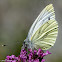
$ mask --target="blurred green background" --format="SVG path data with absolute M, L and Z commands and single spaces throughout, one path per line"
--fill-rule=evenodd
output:
M 59 27 L 59 31 L 56 43 L 55 43 L 54 47 L 53 47 L 50 49 L 49 50 L 52 54 L 47 56 L 46 58 L 45 56 L 46 61 L 44 62 L 62 62 L 62 0 L 0 0 L 0 60 L 1 60 L 5 59 L 7 55 L 11 55 L 13 54 L 17 56 L 18 56 L 21 50 L 21 47 L 23 42 L 26 37 L 30 27 L 31 26 L 33 22 L 39 14 L 44 7 L 45 9 L 45 6 L 51 3 L 54 5 L 56 16 L 56 20 L 58 21 Z M 6 46 L 1 46 L 3 45 L 8 45 Z

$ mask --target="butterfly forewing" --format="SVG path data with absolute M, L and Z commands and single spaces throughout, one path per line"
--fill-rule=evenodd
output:
M 56 40 L 57 35 L 58 31 L 58 24 L 56 20 L 55 19 L 55 13 L 53 12 L 55 12 L 52 4 L 49 5 L 44 8 L 46 9 L 43 9 L 43 10 L 34 22 L 29 31 L 28 36 L 29 41 L 31 41 L 35 49 L 36 47 L 36 49 L 41 48 L 43 50 L 47 50 L 48 49 L 52 46 L 53 46 Z
M 51 4 L 47 6 L 41 11 L 41 12 L 32 25 L 28 33 L 29 40 L 31 41 L 31 38 L 34 34 L 41 26 L 41 25 L 47 21 L 48 21 L 48 17 L 50 17 L 50 19 L 55 19 L 55 16 L 52 14 L 54 14 L 54 10 L 52 4 Z M 52 15 L 53 15 L 53 16 L 52 17 Z

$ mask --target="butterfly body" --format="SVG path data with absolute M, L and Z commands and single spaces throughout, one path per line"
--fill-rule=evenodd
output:
M 58 32 L 58 24 L 56 20 L 55 19 L 55 13 L 54 8 L 52 4 L 50 4 L 46 6 L 39 15 L 32 25 L 28 33 L 28 35 L 24 42 L 25 42 L 25 44 L 29 45 L 26 47 L 33 49 L 35 48 L 36 49 L 42 48 L 40 49 L 45 50 L 46 50 L 52 47 L 54 44 L 56 40 Z

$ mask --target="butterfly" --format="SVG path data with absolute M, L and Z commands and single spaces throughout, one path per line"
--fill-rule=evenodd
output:
M 55 13 L 53 5 L 54 4 L 50 4 L 46 6 L 41 12 L 32 25 L 28 33 L 28 35 L 26 39 L 24 40 L 24 44 L 29 46 L 26 47 L 33 49 L 37 49 L 41 48 L 43 50 L 47 50 L 52 47 L 55 43 L 57 37 L 58 31 L 58 24 L 56 20 L 55 19 Z

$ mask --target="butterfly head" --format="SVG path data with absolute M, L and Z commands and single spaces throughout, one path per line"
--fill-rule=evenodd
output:
M 32 49 L 33 47 L 31 41 L 28 40 L 30 39 L 25 39 L 23 43 L 22 49 L 27 49 L 25 48 L 29 49 Z
M 28 48 L 28 39 L 25 39 L 23 43 L 22 49 Z

